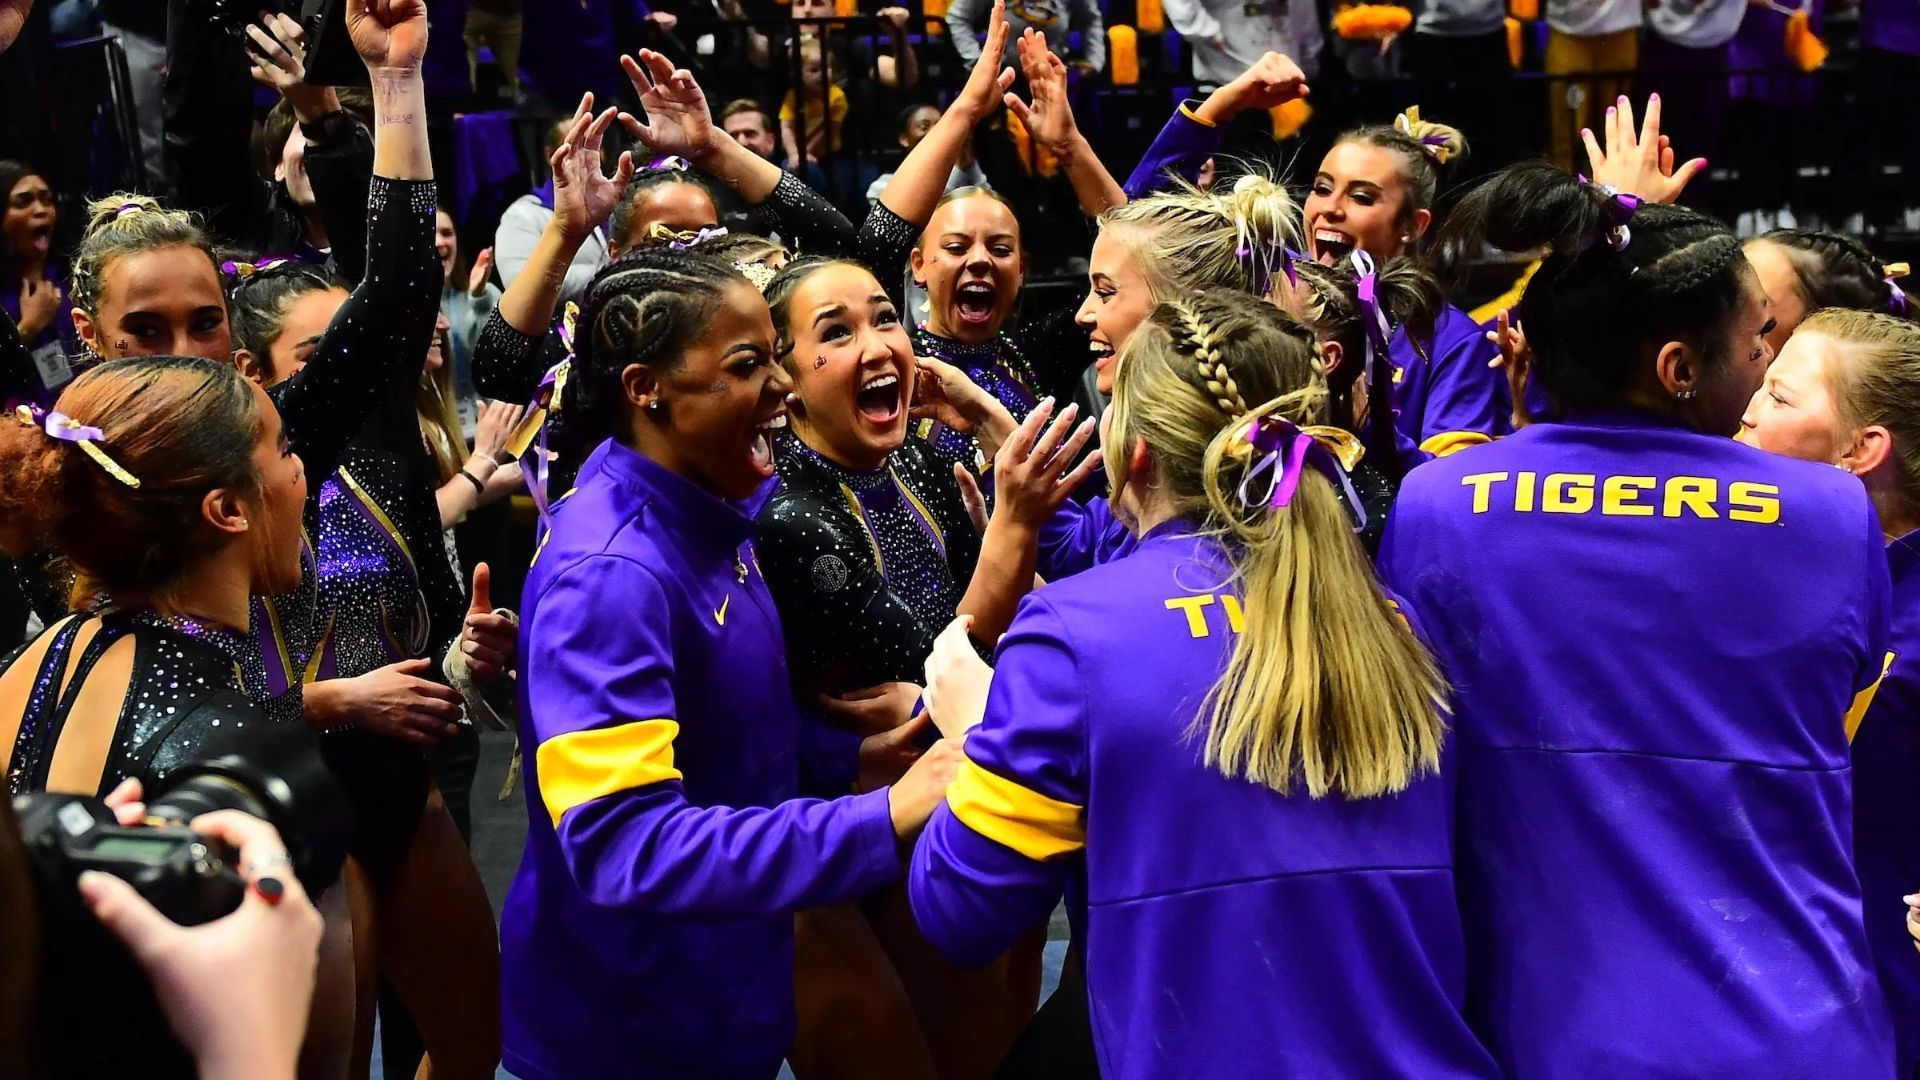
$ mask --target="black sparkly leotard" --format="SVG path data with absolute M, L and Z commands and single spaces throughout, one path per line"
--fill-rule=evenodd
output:
M 422 442 L 411 390 L 396 386 L 344 456 L 339 469 L 324 483 L 319 500 L 317 638 L 306 668 L 313 680 L 358 676 L 403 660 L 425 658 L 434 661 L 430 678 L 439 681 L 439 663 L 461 630 L 465 596 L 446 553 L 435 492 L 439 475 Z M 329 766 L 348 791 L 356 814 L 350 851 L 378 886 L 390 881 L 409 849 L 429 791 L 429 766 L 424 752 L 412 743 L 354 728 L 327 731 L 320 742 Z
M 951 622 L 979 557 L 980 539 L 968 517 L 948 466 L 923 442 L 911 438 L 879 470 L 853 470 L 833 464 L 790 434 L 775 447 L 781 486 L 758 520 L 762 567 L 781 614 L 789 665 L 802 702 L 819 693 L 839 694 L 892 681 L 920 682 L 934 639 Z
M 351 443 L 388 393 L 413 386 L 434 330 L 443 275 L 434 247 L 435 183 L 374 177 L 369 191 L 367 272 L 329 324 L 304 368 L 267 392 L 279 409 L 291 447 L 301 456 L 309 486 L 305 520 L 308 538 L 318 535 L 319 501 L 324 483 L 334 473 Z M 313 677 L 310 668 L 320 628 L 315 618 L 318 568 L 309 545 L 300 586 L 286 595 L 254 598 L 251 634 L 255 644 L 241 664 L 249 694 L 275 721 L 298 722 L 302 717 L 301 684 Z

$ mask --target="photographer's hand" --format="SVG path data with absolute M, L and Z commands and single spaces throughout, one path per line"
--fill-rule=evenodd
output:
M 172 1028 L 193 1055 L 202 1078 L 293 1078 L 312 997 L 322 921 L 287 862 L 285 845 L 271 825 L 236 811 L 219 811 L 195 818 L 192 829 L 235 847 L 249 888 L 237 911 L 202 926 L 187 929 L 169 921 L 123 880 L 97 870 L 81 874 L 80 893 L 99 921 L 124 943 L 150 976 L 158 1000 Z

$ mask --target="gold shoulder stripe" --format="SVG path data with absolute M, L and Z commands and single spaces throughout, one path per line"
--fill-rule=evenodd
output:
M 1035 861 L 1043 861 L 1082 850 L 1085 842 L 1085 808 L 1054 799 L 981 767 L 969 760 L 962 760 L 945 796 L 954 816 L 973 831 Z
M 1889 651 L 1885 656 L 1880 677 L 1871 685 L 1856 695 L 1845 716 L 1845 728 L 1848 741 L 1852 741 L 1896 656 L 1894 652 Z
M 1469 447 L 1486 444 L 1493 440 L 1483 433 L 1467 431 L 1447 431 L 1434 434 L 1420 443 L 1419 449 L 1438 457 L 1445 457 Z
M 602 797 L 683 777 L 673 764 L 673 742 L 679 729 L 676 720 L 654 719 L 564 733 L 542 741 L 535 752 L 541 796 L 556 829 L 566 811 Z

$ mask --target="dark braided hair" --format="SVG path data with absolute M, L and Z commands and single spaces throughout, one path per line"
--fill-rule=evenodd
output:
M 702 174 L 692 170 L 661 167 L 637 171 L 613 212 L 608 223 L 608 234 L 613 244 L 622 252 L 630 252 L 648 243 L 637 221 L 639 205 L 646 192 L 681 183 L 703 191 L 718 211 L 720 201 L 713 187 Z
M 728 285 L 747 283 L 729 264 L 698 252 L 678 252 L 661 248 L 642 248 L 616 259 L 598 273 L 586 292 L 575 327 L 575 353 L 559 410 L 550 422 L 554 451 L 577 459 L 597 443 L 626 431 L 626 398 L 621 373 L 636 363 L 667 372 L 679 366 L 683 352 L 705 333 Z
M 269 380 L 274 376 L 269 347 L 283 332 L 287 315 L 296 301 L 307 293 L 347 287 L 328 267 L 289 260 L 264 269 L 227 274 L 228 318 L 235 351 L 247 350 Z
M 1550 249 L 1517 307 L 1535 358 L 1534 371 L 1557 413 L 1619 407 L 1665 343 L 1682 341 L 1701 355 L 1708 374 L 1727 365 L 1724 328 L 1742 307 L 1751 270 L 1735 237 L 1721 224 L 1694 211 L 1666 205 L 1644 205 L 1630 217 L 1628 244 L 1618 251 L 1608 239 L 1618 205 L 1604 189 L 1584 183 L 1542 160 L 1509 166 L 1466 195 L 1455 210 L 1440 241 L 1444 251 L 1472 252 L 1483 242 L 1512 253 Z
M 1331 420 L 1337 427 L 1354 427 L 1352 385 L 1364 366 L 1366 339 L 1359 297 L 1359 279 L 1350 263 L 1331 267 L 1304 261 L 1295 263 L 1299 314 L 1322 341 L 1340 344 L 1340 366 L 1328 374 Z M 1410 337 L 1421 349 L 1432 340 L 1437 317 L 1447 302 L 1438 281 L 1413 258 L 1401 257 L 1382 262 L 1375 277 L 1378 304 L 1393 326 L 1407 328 Z
M 1796 289 L 1809 312 L 1829 308 L 1888 312 L 1893 299 L 1886 266 L 1856 239 L 1837 233 L 1797 228 L 1770 231 L 1757 239 L 1776 245 L 1784 253 L 1794 273 Z

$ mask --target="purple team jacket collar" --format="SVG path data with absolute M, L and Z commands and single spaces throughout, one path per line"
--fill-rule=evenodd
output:
M 1694 430 L 1682 418 L 1649 410 L 1622 407 L 1617 409 L 1588 411 L 1572 413 L 1559 422 L 1567 425 L 1615 429 L 1654 428 L 1670 428 L 1684 430 Z
M 629 482 L 644 493 L 656 496 L 654 511 L 674 529 L 687 533 L 691 538 L 735 545 L 752 537 L 757 517 L 778 486 L 778 477 L 770 478 L 751 497 L 739 501 L 723 499 L 616 440 L 609 439 L 593 455 L 601 459 L 601 467 Z M 591 458 L 582 471 L 583 477 L 592 464 Z

